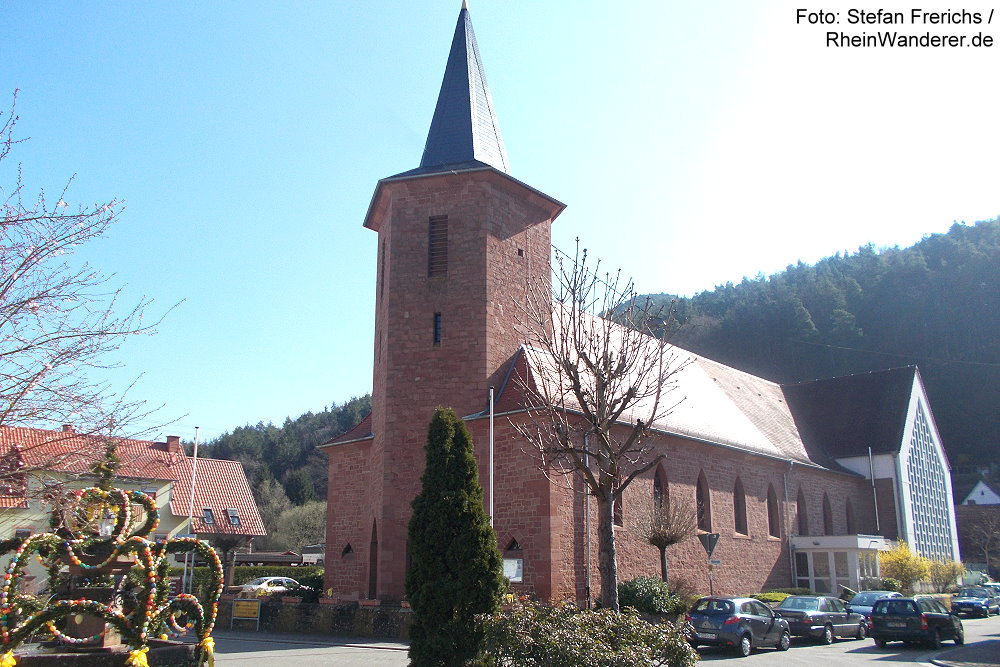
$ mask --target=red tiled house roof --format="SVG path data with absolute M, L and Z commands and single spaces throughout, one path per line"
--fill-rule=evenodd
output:
M 241 463 L 234 461 L 198 458 L 195 485 L 194 508 L 196 517 L 193 528 L 198 534 L 225 534 L 263 537 L 266 533 Z M 94 461 L 94 451 L 102 451 L 107 439 L 103 436 L 75 433 L 71 429 L 56 431 L 19 427 L 0 427 L 0 457 L 15 454 L 29 468 L 45 467 L 60 472 L 74 474 L 88 474 Z M 124 478 L 159 480 L 172 482 L 171 498 L 168 510 L 174 517 L 186 517 L 190 500 L 193 459 L 185 454 L 177 438 L 171 435 L 166 443 L 115 437 L 117 445 L 116 454 L 122 462 L 117 475 Z M 25 508 L 25 499 L 18 495 L 0 495 L 0 507 Z M 206 525 L 201 518 L 204 507 L 212 509 L 216 519 L 214 525 Z M 231 525 L 227 513 L 229 509 L 237 510 L 240 525 Z

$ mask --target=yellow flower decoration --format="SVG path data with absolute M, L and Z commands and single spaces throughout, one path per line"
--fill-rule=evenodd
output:
M 206 655 L 209 667 L 214 667 L 214 639 L 210 636 L 204 638 L 200 644 Z
M 0 656 L 0 667 L 14 667 L 17 662 L 16 658 L 13 654 L 13 650 L 5 652 L 1 658 Z
M 146 655 L 148 651 L 148 646 L 145 646 L 131 651 L 128 656 L 125 663 L 127 666 L 136 667 L 149 667 Z

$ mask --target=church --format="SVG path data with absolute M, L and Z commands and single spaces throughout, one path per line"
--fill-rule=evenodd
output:
M 371 604 L 398 604 L 404 597 L 410 503 L 420 489 L 427 427 L 436 406 L 452 407 L 465 421 L 474 439 L 484 488 L 492 476 L 492 515 L 512 592 L 588 604 L 598 590 L 596 514 L 587 495 L 543 475 L 516 427 L 530 417 L 523 384 L 513 380 L 530 366 L 515 304 L 524 299 L 524 284 L 551 282 L 551 227 L 566 205 L 512 176 L 467 6 L 462 6 L 420 165 L 378 182 L 363 224 L 377 235 L 376 293 L 372 411 L 355 429 L 319 446 L 328 458 L 328 501 L 325 587 L 337 598 Z M 699 539 L 690 539 L 667 550 L 672 581 L 682 579 L 696 589 L 724 594 L 754 593 L 768 588 L 798 586 L 835 594 L 843 584 L 858 589 L 878 574 L 877 551 L 903 539 L 927 558 L 959 558 L 949 466 L 918 369 L 910 367 L 783 386 L 677 348 L 686 363 L 673 378 L 682 403 L 650 426 L 652 449 L 664 458 L 625 489 L 615 520 L 619 580 L 659 573 L 659 551 L 640 536 L 633 521 L 656 493 L 688 498 L 699 506 L 699 532 L 720 535 L 710 563 Z

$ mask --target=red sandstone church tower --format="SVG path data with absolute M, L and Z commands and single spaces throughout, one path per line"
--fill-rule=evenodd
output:
M 407 527 L 423 468 L 427 426 L 437 406 L 451 407 L 461 416 L 482 412 L 488 403 L 488 387 L 497 385 L 522 341 L 515 331 L 517 308 L 529 281 L 546 285 L 550 275 L 550 225 L 565 205 L 511 177 L 506 153 L 466 5 L 462 6 L 420 167 L 379 181 L 363 225 L 378 234 L 378 248 L 372 413 L 358 428 L 322 446 L 329 459 L 326 586 L 339 597 L 381 600 L 403 599 L 407 554 Z

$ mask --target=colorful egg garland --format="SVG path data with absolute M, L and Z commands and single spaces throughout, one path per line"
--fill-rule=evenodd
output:
M 118 489 L 106 490 L 95 487 L 72 492 L 70 508 L 64 514 L 64 523 L 78 530 L 91 524 L 97 515 L 116 518 L 111 536 L 66 538 L 55 532 L 35 534 L 18 541 L 15 553 L 4 573 L 0 596 L 0 666 L 16 664 L 14 649 L 40 628 L 45 627 L 54 638 L 67 645 L 85 645 L 100 642 L 105 632 L 82 638 L 70 637 L 57 629 L 55 622 L 72 614 L 85 613 L 100 617 L 116 628 L 131 647 L 126 663 L 138 667 L 147 665 L 148 640 L 166 629 L 175 637 L 194 629 L 199 638 L 199 664 L 214 664 L 214 642 L 211 638 L 223 586 L 222 564 L 214 548 L 196 539 L 188 537 L 154 541 L 147 539 L 159 524 L 159 513 L 155 502 L 143 492 Z M 124 559 L 130 559 L 133 567 L 143 572 L 142 598 L 134 611 L 126 615 L 100 602 L 84 599 L 55 601 L 47 604 L 19 592 L 20 576 L 32 555 L 48 566 L 51 580 L 60 572 L 60 563 L 71 563 L 83 571 L 100 570 Z M 161 574 L 167 573 L 167 556 L 191 552 L 200 555 L 209 565 L 213 585 L 207 611 L 195 596 L 183 594 L 169 600 L 169 583 Z M 110 546 L 108 556 L 98 563 L 84 561 L 89 555 L 85 551 L 97 544 Z M 133 503 L 145 509 L 146 519 L 140 527 L 130 532 Z M 189 618 L 182 627 L 176 618 L 183 614 Z

